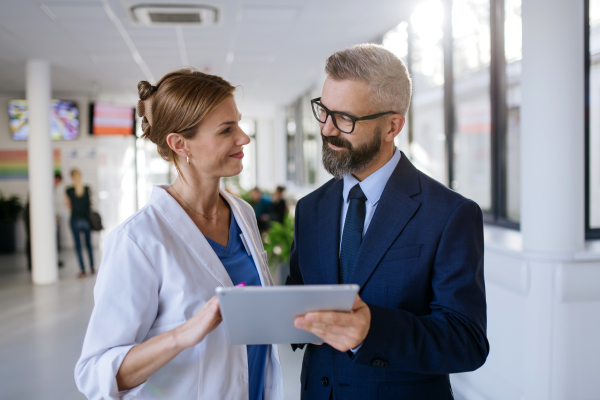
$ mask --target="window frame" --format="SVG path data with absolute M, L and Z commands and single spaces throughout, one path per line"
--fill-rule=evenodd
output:
M 591 158 L 590 154 L 591 150 L 590 139 L 590 81 L 591 65 L 590 42 L 590 32 L 591 28 L 589 19 L 590 15 L 589 9 L 590 7 L 590 0 L 584 0 L 584 55 L 584 108 L 584 142 L 585 182 L 585 239 L 600 239 L 600 228 L 592 228 L 590 222 L 591 195 L 590 184 L 591 175 L 590 166 Z

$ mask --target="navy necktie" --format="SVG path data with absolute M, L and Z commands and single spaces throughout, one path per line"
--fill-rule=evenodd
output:
M 361 189 L 358 183 L 349 192 L 350 203 L 347 212 L 344 225 L 342 239 L 340 255 L 340 279 L 341 283 L 348 283 L 351 276 L 352 271 L 362 240 L 362 234 L 364 226 L 366 207 L 365 203 L 367 199 L 365 195 Z

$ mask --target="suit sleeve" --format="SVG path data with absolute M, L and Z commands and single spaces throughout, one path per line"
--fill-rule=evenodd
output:
M 431 314 L 424 316 L 417 316 L 405 310 L 385 308 L 369 304 L 371 315 L 371 325 L 370 330 L 362 346 L 352 359 L 357 363 L 385 368 L 393 368 L 424 374 L 448 374 L 475 370 L 484 363 L 490 350 L 486 336 L 486 306 L 483 265 L 483 226 L 481 209 L 474 202 L 466 200 L 456 207 L 447 222 L 439 243 L 432 271 L 432 284 L 433 296 L 430 304 Z
M 159 283 L 153 268 L 146 256 L 133 240 L 127 234 L 117 230 L 105 239 L 104 254 L 94 290 L 94 298 L 95 304 L 86 333 L 80 358 L 75 367 L 75 380 L 78 388 L 89 400 L 126 400 L 136 398 L 146 382 L 132 389 L 119 392 L 116 380 L 116 375 L 126 355 L 133 346 L 142 342 L 155 320 L 158 310 L 158 301 Z
M 300 206 L 301 202 L 299 201 L 297 204 L 295 211 L 294 238 L 291 248 L 290 257 L 290 272 L 286 280 L 286 285 L 303 285 L 304 283 L 301 272 L 299 262 L 298 252 L 297 245 L 297 240 L 300 236 L 299 235 L 299 223 L 298 223 L 300 216 Z

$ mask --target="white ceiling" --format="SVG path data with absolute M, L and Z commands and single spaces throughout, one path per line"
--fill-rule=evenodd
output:
M 52 64 L 52 89 L 59 92 L 78 92 L 97 97 L 108 93 L 132 100 L 137 98 L 136 83 L 150 75 L 157 79 L 166 73 L 183 65 L 187 57 L 188 65 L 226 78 L 234 84 L 243 86 L 245 99 L 278 104 L 287 104 L 317 81 L 327 55 L 351 44 L 375 40 L 408 16 L 408 0 L 220 0 L 216 2 L 187 0 L 122 0 L 0 0 L 0 92 L 23 92 L 25 88 L 25 61 L 31 58 L 47 59 Z M 130 6 L 142 3 L 215 4 L 223 9 L 223 23 L 214 27 L 182 27 L 178 35 L 177 28 L 140 27 L 132 22 L 127 11 Z M 109 18 L 110 10 L 114 12 L 116 19 Z M 135 51 L 139 52 L 138 63 L 134 59 Z M 125 29 L 119 32 L 119 24 Z

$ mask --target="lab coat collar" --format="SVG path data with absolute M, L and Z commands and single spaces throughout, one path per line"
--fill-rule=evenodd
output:
M 223 190 L 220 190 L 221 195 L 226 199 L 230 206 L 241 230 L 245 240 L 249 247 L 259 275 L 262 286 L 272 286 L 273 282 L 269 271 L 265 253 L 263 249 L 262 240 L 258 231 L 257 223 L 254 219 L 254 211 L 248 208 L 251 213 L 243 211 L 240 203 L 242 200 L 235 196 Z
M 166 191 L 170 185 L 154 186 L 150 200 L 150 204 L 161 210 L 180 238 L 191 250 L 199 261 L 201 265 L 209 271 L 222 286 L 234 286 L 224 266 L 204 236 L 186 212 L 172 196 Z M 257 251 L 260 238 L 256 239 L 248 225 L 248 219 L 240 208 L 238 200 L 226 192 L 220 191 L 221 195 L 226 199 L 230 206 L 244 236 L 249 246 L 259 274 L 262 285 L 271 285 L 267 267 L 262 252 Z

